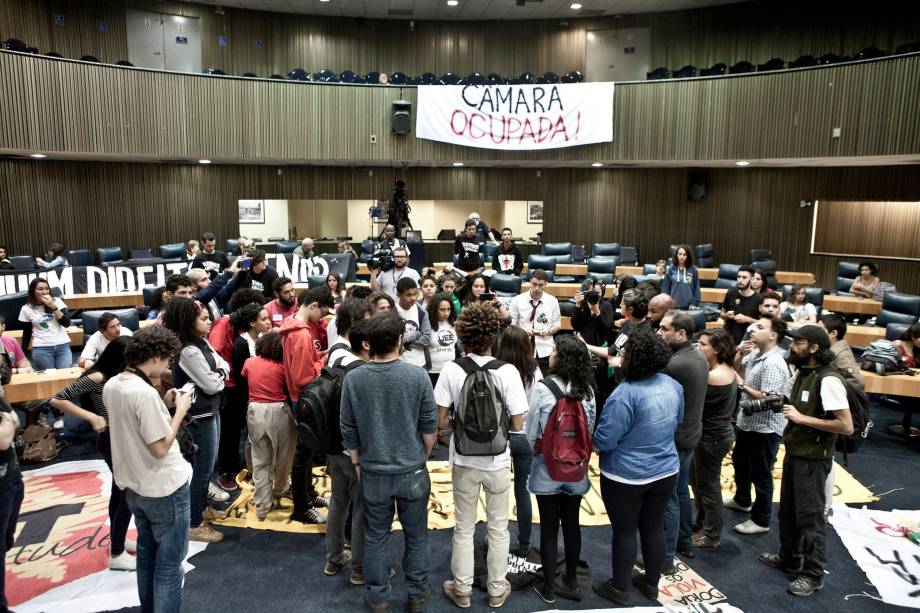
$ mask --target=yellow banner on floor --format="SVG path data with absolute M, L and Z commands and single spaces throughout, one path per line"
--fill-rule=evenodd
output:
M 265 520 L 258 520 L 252 500 L 254 491 L 251 482 L 245 480 L 246 474 L 244 470 L 237 478 L 241 493 L 229 510 L 226 519 L 214 522 L 216 525 L 304 533 L 325 533 L 325 525 L 310 525 L 289 521 L 293 505 L 289 497 L 281 499 Z M 454 510 L 450 467 L 447 462 L 441 461 L 427 462 L 431 481 L 431 494 L 429 502 L 429 529 L 449 529 L 454 527 Z M 590 490 L 582 499 L 580 522 L 583 526 L 610 525 L 600 492 L 600 473 L 597 454 L 592 456 L 589 470 Z M 835 473 L 835 488 L 834 501 L 851 504 L 872 502 L 879 499 L 837 463 Z M 723 495 L 728 498 L 734 494 L 734 476 L 730 454 L 724 459 L 721 476 Z M 331 496 L 331 478 L 325 473 L 325 467 L 314 467 L 314 484 L 319 494 L 327 498 Z M 774 471 L 774 502 L 779 502 L 780 486 L 784 450 L 781 445 Z M 509 497 L 509 519 L 516 520 L 515 502 L 513 492 Z M 484 499 L 478 507 L 479 521 L 486 521 Z M 536 501 L 532 499 L 534 523 L 540 523 Z M 398 521 L 394 521 L 394 529 L 399 529 Z

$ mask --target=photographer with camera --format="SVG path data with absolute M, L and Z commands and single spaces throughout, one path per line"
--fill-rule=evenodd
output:
M 392 250 L 392 261 L 382 254 L 379 260 L 377 252 L 369 263 L 370 275 L 370 282 L 372 290 L 384 293 L 394 298 L 398 297 L 397 290 L 397 285 L 400 279 L 404 278 L 411 279 L 418 283 L 420 282 L 420 276 L 418 272 L 408 267 L 408 250 L 404 247 L 398 247 Z
M 574 332 L 587 344 L 594 346 L 605 347 L 611 345 L 613 341 L 612 327 L 614 318 L 614 309 L 611 303 L 602 299 L 605 292 L 605 284 L 599 279 L 589 278 L 582 284 L 582 288 L 574 297 L 576 307 L 571 319 L 571 325 Z M 611 390 L 613 385 L 608 385 L 608 366 L 605 360 L 600 360 L 592 355 L 592 362 L 595 366 L 595 376 L 600 399 L 604 401 Z
M 788 421 L 783 436 L 785 448 L 779 512 L 780 550 L 779 555 L 764 553 L 759 558 L 762 563 L 797 576 L 786 588 L 792 595 L 807 596 L 822 588 L 826 556 L 825 481 L 832 466 L 837 435 L 853 434 L 853 425 L 843 376 L 829 365 L 833 360 L 830 340 L 826 332 L 817 325 L 803 325 L 794 333 L 788 361 L 798 368 L 788 402 L 781 407 Z
M 396 228 L 393 224 L 387 224 L 384 229 L 383 235 L 383 239 L 377 243 L 376 248 L 377 251 L 388 251 L 393 254 L 397 249 L 402 248 L 404 249 L 408 257 L 411 253 L 405 240 L 398 238 Z
M 756 322 L 750 338 L 755 347 L 741 362 L 744 376 L 738 375 L 739 389 L 742 393 L 737 422 L 736 442 L 732 455 L 736 486 L 734 497 L 724 501 L 724 507 L 751 514 L 750 519 L 735 526 L 736 531 L 743 534 L 763 533 L 769 530 L 773 489 L 772 471 L 786 420 L 776 396 L 787 396 L 790 379 L 790 371 L 779 341 L 786 335 L 786 324 L 777 318 L 762 318 Z M 751 485 L 756 491 L 756 498 L 751 502 Z

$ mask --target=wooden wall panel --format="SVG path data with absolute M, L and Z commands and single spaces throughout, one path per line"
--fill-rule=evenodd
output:
M 693 10 L 591 19 L 548 20 L 487 22 L 416 22 L 412 32 L 406 20 L 381 20 L 335 19 L 224 8 L 224 15 L 217 15 L 213 6 L 173 1 L 139 0 L 0 0 L 0 35 L 21 38 L 45 51 L 54 50 L 74 59 L 88 52 L 109 63 L 128 58 L 123 11 L 127 8 L 196 17 L 201 20 L 203 65 L 223 69 L 231 74 L 255 73 L 264 76 L 301 67 L 313 73 L 322 69 L 418 73 L 451 71 L 463 75 L 476 71 L 515 75 L 525 72 L 584 70 L 585 36 L 588 30 L 640 27 L 652 28 L 650 63 L 675 70 L 688 63 L 703 68 L 722 61 L 729 65 L 744 59 L 758 64 L 777 56 L 790 61 L 803 54 L 852 54 L 871 45 L 891 52 L 900 44 L 920 40 L 920 7 L 915 3 L 878 3 L 870 9 L 802 2 L 750 2 Z M 54 26 L 53 14 L 64 14 L 64 26 Z M 218 36 L 227 36 L 228 46 L 218 46 Z M 252 39 L 262 40 L 261 49 L 253 48 Z M 100 20 L 108 25 L 106 33 L 98 30 Z
M 586 244 L 616 241 L 637 247 L 642 261 L 651 262 L 664 255 L 670 243 L 713 243 L 717 261 L 742 263 L 748 248 L 769 248 L 783 270 L 814 271 L 821 287 L 833 288 L 837 262 L 850 258 L 810 255 L 812 209 L 799 207 L 800 200 L 916 200 L 920 190 L 920 166 L 878 168 L 732 169 L 710 171 L 706 199 L 701 202 L 687 202 L 685 169 L 543 169 L 539 178 L 534 169 L 407 169 L 410 200 L 541 200 L 545 202 L 544 238 L 548 241 L 569 240 Z M 335 200 L 389 198 L 396 172 L 377 168 L 370 177 L 367 169 L 338 167 L 287 167 L 279 177 L 274 167 L 0 160 L 0 194 L 5 194 L 0 213 L 0 243 L 6 243 L 12 254 L 38 252 L 51 240 L 60 240 L 69 248 L 120 245 L 126 248 L 151 247 L 192 237 L 213 229 L 222 239 L 238 233 L 236 200 L 246 198 Z M 920 293 L 920 263 L 900 260 L 879 261 L 882 279 L 895 283 L 901 291 Z
M 817 202 L 815 211 L 812 249 L 814 253 L 831 255 L 850 254 L 854 256 L 890 259 L 908 259 L 920 262 L 920 202 L 848 201 L 825 200 Z
M 920 55 L 801 71 L 687 81 L 620 84 L 614 95 L 614 142 L 538 152 L 507 152 L 461 147 L 390 134 L 391 101 L 400 97 L 416 103 L 416 88 L 330 85 L 227 78 L 140 70 L 0 52 L 0 86 L 10 100 L 24 101 L 0 115 L 0 149 L 81 152 L 93 154 L 161 156 L 196 160 L 205 157 L 234 161 L 251 158 L 323 162 L 332 161 L 439 164 L 455 161 L 625 162 L 726 160 L 879 155 L 916 155 L 920 150 Z M 842 138 L 830 138 L 833 128 L 842 129 Z M 370 135 L 378 135 L 378 144 L 371 144 Z

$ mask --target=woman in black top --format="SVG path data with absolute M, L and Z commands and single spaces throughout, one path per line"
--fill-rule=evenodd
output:
M 97 448 L 110 470 L 112 470 L 112 457 L 108 426 L 108 414 L 102 398 L 103 387 L 109 379 L 122 371 L 124 363 L 124 351 L 130 337 L 120 336 L 110 342 L 100 356 L 98 361 L 72 384 L 55 395 L 50 401 L 52 407 L 90 423 L 97 436 Z M 125 498 L 125 492 L 115 484 L 113 479 L 111 489 L 108 511 L 110 523 L 110 547 L 109 568 L 115 570 L 136 570 L 136 559 L 125 551 L 134 549 L 134 543 L 125 541 L 131 518 L 131 512 Z M 79 399 L 80 405 L 75 404 Z
M 737 389 L 737 378 L 732 366 L 735 353 L 735 345 L 730 335 L 720 328 L 702 331 L 699 338 L 699 350 L 706 357 L 710 370 L 702 417 L 702 436 L 695 450 L 690 478 L 690 484 L 693 489 L 697 515 L 694 524 L 693 543 L 695 547 L 708 548 L 719 547 L 723 521 L 723 505 L 720 480 L 722 462 L 731 447 L 734 437 L 731 420 L 735 408 Z

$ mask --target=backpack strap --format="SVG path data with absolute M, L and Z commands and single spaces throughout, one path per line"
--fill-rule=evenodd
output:
M 541 380 L 541 383 L 547 387 L 551 392 L 555 398 L 557 402 L 563 397 L 566 396 L 562 390 L 556 382 L 556 381 L 549 377 Z
M 481 368 L 468 356 L 467 356 L 456 359 L 455 363 L 462 368 L 466 375 L 468 376 L 474 373 Z

